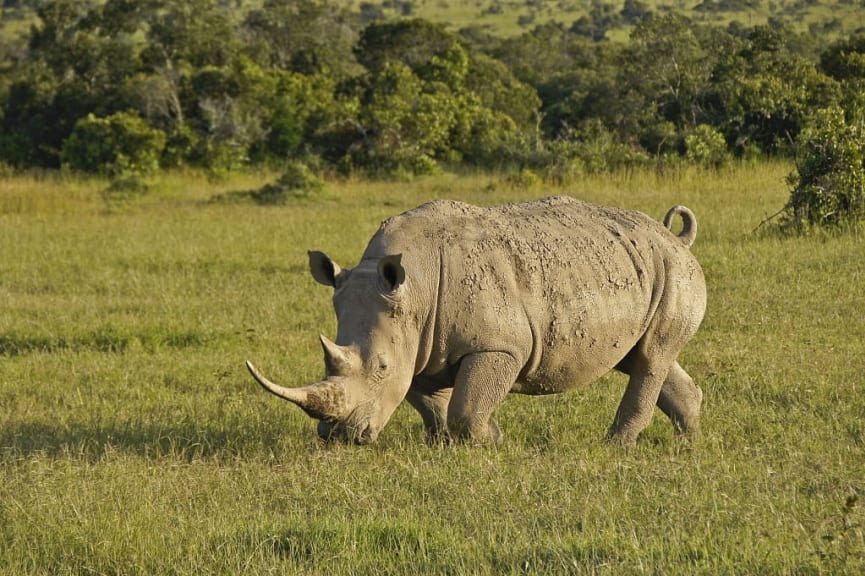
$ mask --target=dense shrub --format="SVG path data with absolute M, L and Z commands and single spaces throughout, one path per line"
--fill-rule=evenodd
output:
M 74 170 L 117 176 L 129 173 L 146 173 L 159 167 L 159 159 L 166 142 L 165 133 L 151 127 L 136 114 L 121 112 L 104 118 L 99 118 L 91 114 L 77 122 L 72 133 L 65 143 L 61 152 L 62 161 Z
M 848 118 L 842 108 L 836 106 L 818 110 L 800 136 L 797 146 L 797 168 L 788 177 L 788 182 L 792 187 L 791 196 L 785 208 L 784 226 L 799 229 L 809 226 L 826 226 L 855 223 L 865 218 L 865 116 L 859 111 L 851 112 Z
M 542 161 L 548 165 L 548 175 L 557 181 L 565 182 L 568 178 L 581 173 L 604 173 L 631 169 L 647 163 L 649 157 L 640 147 L 623 141 L 613 132 L 597 121 L 586 122 L 579 130 L 572 130 L 547 147 Z

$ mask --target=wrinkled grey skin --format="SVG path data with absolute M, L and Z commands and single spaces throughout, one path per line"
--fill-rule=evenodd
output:
M 701 268 L 689 249 L 696 236 L 696 221 L 689 209 L 677 205 L 667 214 L 664 225 L 639 212 L 591 205 L 564 196 L 526 203 L 485 208 L 449 201 L 434 201 L 383 222 L 354 269 L 343 269 L 321 252 L 309 252 L 311 273 L 318 282 L 334 288 L 333 301 L 339 324 L 335 343 L 321 336 L 327 376 L 321 381 L 302 388 L 285 388 L 272 383 L 247 363 L 254 377 L 269 391 L 293 402 L 319 421 L 319 436 L 363 443 L 373 442 L 404 398 L 420 413 L 430 438 L 498 444 L 503 437 L 492 414 L 508 393 L 552 394 L 582 387 L 614 368 L 631 376 L 607 436 L 611 442 L 631 446 L 650 421 L 656 405 L 670 417 L 679 434 L 697 435 L 702 392 L 677 362 L 677 356 L 701 324 L 706 304 L 705 282 Z M 685 223 L 678 237 L 668 229 L 677 214 Z

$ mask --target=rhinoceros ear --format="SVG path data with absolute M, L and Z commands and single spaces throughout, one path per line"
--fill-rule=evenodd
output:
M 310 271 L 313 277 L 317 282 L 327 286 L 335 287 L 337 277 L 341 272 L 341 267 L 322 252 L 316 251 L 308 251 Z
M 381 278 L 387 290 L 391 292 L 397 289 L 405 280 L 405 271 L 401 264 L 401 254 L 384 256 L 379 262 L 378 271 Z

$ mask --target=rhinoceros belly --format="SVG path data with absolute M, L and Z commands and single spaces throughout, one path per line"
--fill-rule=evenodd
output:
M 651 295 L 633 285 L 631 289 L 620 288 L 617 294 L 609 293 L 600 298 L 598 294 L 588 290 L 565 306 L 556 306 L 547 310 L 548 315 L 539 314 L 540 318 L 529 318 L 532 327 L 532 350 L 520 378 L 513 387 L 512 392 L 531 394 L 550 394 L 585 386 L 615 367 L 642 337 L 648 322 Z

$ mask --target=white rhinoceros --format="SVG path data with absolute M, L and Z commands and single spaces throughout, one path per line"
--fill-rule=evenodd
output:
M 640 212 L 592 205 L 563 196 L 524 203 L 483 208 L 452 201 L 433 201 L 382 222 L 355 269 L 344 269 L 320 252 L 308 252 L 312 275 L 318 282 L 334 288 L 333 302 L 339 324 L 335 343 L 321 335 L 326 371 L 325 379 L 301 388 L 285 388 L 269 381 L 247 362 L 253 377 L 269 391 L 298 405 L 319 422 L 318 435 L 363 443 L 373 442 L 404 398 L 420 413 L 429 436 L 498 444 L 502 435 L 492 414 L 508 393 L 551 394 L 582 387 L 614 368 L 631 376 L 607 437 L 610 441 L 629 446 L 649 423 L 656 405 L 670 417 L 679 434 L 697 434 L 702 392 L 677 362 L 677 356 L 701 324 L 706 304 L 705 280 L 700 266 L 689 249 L 697 234 L 693 212 L 679 205 L 669 210 L 663 225 Z M 669 230 L 671 220 L 679 214 L 685 224 L 678 237 Z

